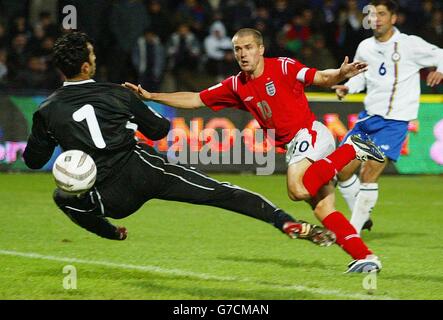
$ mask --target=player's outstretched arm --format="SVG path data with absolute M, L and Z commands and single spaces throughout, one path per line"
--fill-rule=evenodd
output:
M 133 91 L 140 99 L 154 101 L 174 107 L 178 108 L 187 109 L 193 109 L 205 106 L 205 105 L 200 98 L 199 93 L 195 92 L 185 92 L 163 93 L 155 93 L 149 92 L 141 87 L 141 85 L 136 85 L 128 82 L 124 82 L 123 86 Z
M 48 162 L 52 155 L 55 147 L 56 143 L 53 138 L 49 137 L 45 122 L 38 111 L 33 114 L 33 123 L 30 136 L 29 136 L 26 147 L 23 153 L 23 159 L 25 163 L 29 168 L 34 169 L 40 169 Z
M 365 62 L 355 61 L 349 64 L 349 58 L 346 56 L 340 68 L 341 69 L 328 69 L 316 72 L 314 79 L 313 84 L 324 87 L 330 87 L 339 83 L 345 80 L 353 77 L 366 71 L 368 66 Z
M 75 212 L 72 210 L 62 209 L 65 214 L 76 224 L 92 233 L 104 238 L 112 240 L 125 240 L 127 237 L 127 230 L 125 227 L 115 226 L 110 223 L 107 219 L 103 217 L 85 213 L 81 212 Z

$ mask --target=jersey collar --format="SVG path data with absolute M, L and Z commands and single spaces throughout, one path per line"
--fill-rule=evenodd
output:
M 89 80 L 75 81 L 65 81 L 63 84 L 63 86 L 75 85 L 79 85 L 82 84 L 95 82 L 95 80 L 91 79 L 87 79 Z
M 375 36 L 374 39 L 377 44 L 384 44 L 382 45 L 388 44 L 395 41 L 395 39 L 396 41 L 398 37 L 400 34 L 400 30 L 399 32 L 398 28 L 394 27 L 393 26 L 394 32 L 390 39 L 384 42 L 381 42 L 375 39 Z

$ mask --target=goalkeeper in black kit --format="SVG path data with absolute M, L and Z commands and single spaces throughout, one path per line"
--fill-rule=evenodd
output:
M 108 83 L 96 83 L 92 78 L 95 73 L 95 57 L 93 44 L 86 34 L 78 32 L 72 32 L 64 35 L 55 42 L 54 49 L 54 62 L 66 77 L 64 85 L 47 98 L 33 115 L 33 125 L 23 157 L 28 167 L 38 169 L 45 165 L 58 144 L 64 150 L 78 149 L 90 155 L 95 161 L 97 168 L 97 179 L 92 189 L 80 195 L 70 195 L 58 189 L 54 192 L 54 200 L 58 207 L 74 222 L 87 230 L 107 239 L 124 240 L 127 236 L 127 228 L 114 226 L 106 218 L 121 219 L 134 213 L 146 202 L 152 198 L 212 206 L 229 210 L 269 223 L 292 238 L 305 239 L 322 246 L 328 246 L 335 242 L 335 235 L 329 230 L 295 219 L 261 196 L 230 184 L 218 182 L 190 166 L 169 163 L 166 157 L 158 153 L 150 146 L 138 143 L 134 136 L 136 129 L 152 140 L 161 139 L 168 134 L 170 123 L 167 119 L 150 109 L 129 90 L 119 85 Z

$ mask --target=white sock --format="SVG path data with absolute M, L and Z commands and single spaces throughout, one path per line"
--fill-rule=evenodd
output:
M 371 212 L 375 205 L 377 201 L 378 195 L 378 183 L 361 183 L 360 191 L 357 196 L 351 218 L 350 223 L 354 226 L 359 234 L 364 224 L 370 217 Z
M 360 189 L 360 181 L 357 175 L 353 174 L 348 180 L 339 182 L 338 187 L 350 210 L 350 212 L 352 212 L 356 201 L 357 194 L 359 193 Z

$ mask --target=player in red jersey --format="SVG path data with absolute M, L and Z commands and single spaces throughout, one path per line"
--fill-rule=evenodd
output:
M 276 146 L 286 146 L 287 150 L 286 160 L 288 165 L 287 176 L 288 196 L 295 201 L 304 200 L 310 204 L 316 216 L 324 226 L 336 234 L 336 242 L 355 259 L 348 267 L 347 272 L 358 272 L 381 271 L 381 262 L 364 243 L 356 231 L 342 213 L 336 211 L 334 186 L 331 181 L 337 172 L 355 158 L 365 160 L 369 158 L 383 162 L 384 158 L 380 150 L 369 141 L 365 141 L 354 135 L 342 146 L 335 150 L 335 142 L 329 130 L 320 122 L 316 121 L 304 93 L 304 87 L 312 84 L 325 87 L 329 87 L 362 72 L 366 71 L 367 64 L 359 62 L 348 63 L 347 56 L 340 68 L 320 71 L 305 66 L 301 63 L 290 58 L 263 58 L 265 50 L 260 32 L 254 29 L 245 28 L 238 31 L 232 39 L 235 56 L 242 71 L 235 76 L 229 77 L 220 83 L 200 92 L 151 93 L 136 85 L 128 83 L 123 84 L 138 94 L 141 99 L 154 101 L 178 108 L 191 109 L 207 106 L 214 110 L 231 107 L 248 111 L 253 115 L 263 129 L 275 129 Z

